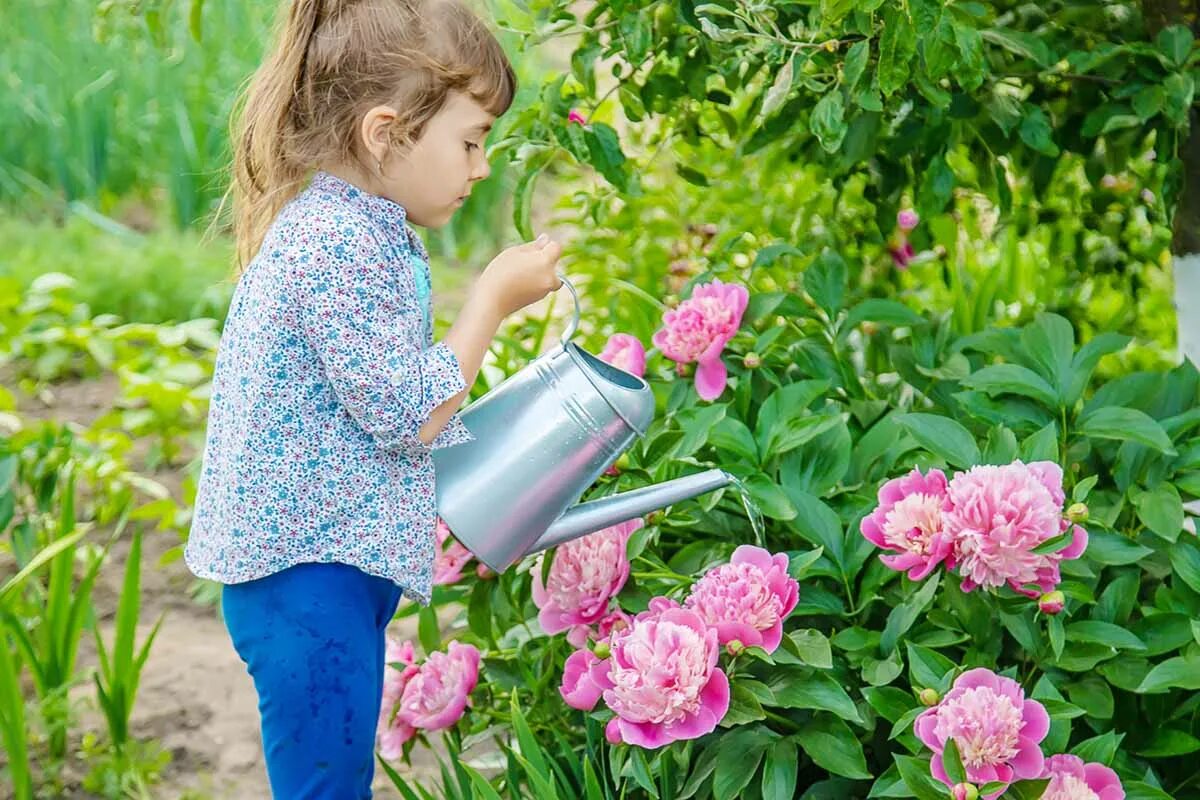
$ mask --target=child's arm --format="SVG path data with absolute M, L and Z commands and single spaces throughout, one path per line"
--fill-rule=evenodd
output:
M 442 342 L 455 353 L 467 388 L 436 408 L 421 429 L 420 439 L 429 445 L 465 400 L 500 324 L 506 316 L 530 303 L 535 302 L 562 284 L 554 272 L 562 247 L 543 235 L 538 240 L 506 250 L 492 262 L 478 280 L 469 298 Z

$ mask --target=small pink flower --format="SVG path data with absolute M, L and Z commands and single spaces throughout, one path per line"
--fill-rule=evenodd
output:
M 626 544 L 630 536 L 644 525 L 643 519 L 638 518 L 599 531 L 559 546 L 555 549 L 545 586 L 542 580 L 542 559 L 538 560 L 533 570 L 532 597 L 539 610 L 539 622 L 545 633 L 553 635 L 577 625 L 589 625 L 598 621 L 608 612 L 610 600 L 621 591 L 629 575 L 630 566 L 626 553 Z
M 997 781 L 1006 784 L 1017 780 L 1037 778 L 1045 765 L 1039 744 L 1049 732 L 1049 717 L 1041 703 L 1024 697 L 1024 691 L 1015 680 L 999 676 L 986 668 L 976 668 L 962 674 L 938 705 L 922 713 L 915 722 L 916 736 L 933 751 L 931 766 L 933 776 L 950 788 L 954 785 L 944 770 L 942 755 L 946 740 L 954 739 L 969 782 L 979 785 Z M 1002 789 L 985 797 L 992 800 L 1004 793 Z
M 655 598 L 647 611 L 637 615 L 629 628 L 611 635 L 611 656 L 591 667 L 587 676 L 603 689 L 603 700 L 616 715 L 606 726 L 606 738 L 611 742 L 622 742 L 652 749 L 680 740 L 694 739 L 712 732 L 728 710 L 730 698 L 728 678 L 717 666 L 720 651 L 715 630 L 707 626 L 699 615 L 665 598 Z
M 603 690 L 601 685 L 592 678 L 592 672 L 603 662 L 588 649 L 579 649 L 569 656 L 564 667 L 563 679 L 559 692 L 568 706 L 585 711 L 591 711 L 600 699 Z
M 487 579 L 493 576 L 495 573 L 484 564 L 481 563 L 476 566 L 476 574 L 479 579 Z
M 859 524 L 864 537 L 880 548 L 893 551 L 899 555 L 883 555 L 880 560 L 889 568 L 899 571 L 907 571 L 911 580 L 922 580 L 952 554 L 952 541 L 944 531 L 943 516 L 948 507 L 947 480 L 942 470 L 932 469 L 924 477 L 917 468 L 905 476 L 889 480 L 878 491 L 879 506 Z
M 716 400 L 724 390 L 727 382 L 727 370 L 721 358 L 724 348 L 737 332 L 749 299 L 748 289 L 739 284 L 727 284 L 715 279 L 712 283 L 697 286 L 690 298 L 664 314 L 662 328 L 654 334 L 653 342 L 666 357 L 680 364 L 697 362 L 695 383 L 699 396 L 706 401 Z
M 897 213 L 897 224 L 901 231 L 908 232 L 916 228 L 919 223 L 919 215 L 915 210 L 909 209 L 904 209 Z
M 956 475 L 949 484 L 947 492 L 951 507 L 943 513 L 944 530 L 953 542 L 953 560 L 963 578 L 962 589 L 969 592 L 977 587 L 994 588 L 1005 584 L 1028 597 L 1038 597 L 1039 591 L 1025 587 L 1031 583 L 1044 592 L 1052 591 L 1060 581 L 1059 564 L 1061 560 L 1077 558 L 1087 546 L 1087 533 L 1074 525 L 1071 544 L 1065 549 L 1053 554 L 1035 554 L 1033 549 L 1067 531 L 1072 524 L 1062 517 L 1062 472 L 1059 466 L 1051 462 L 1038 462 L 1027 465 L 1018 461 L 1004 466 L 982 465 Z
M 610 337 L 599 357 L 603 361 L 640 378 L 645 375 L 646 363 L 646 353 L 644 345 L 638 338 L 629 334 L 617 333 Z
M 736 640 L 746 647 L 758 646 L 770 653 L 778 647 L 782 639 L 783 621 L 796 606 L 798 599 L 798 582 L 788 575 L 788 556 L 782 553 L 773 555 L 765 549 L 749 545 L 741 545 L 735 550 L 730 562 L 713 569 L 695 583 L 683 606 L 697 612 L 705 622 L 717 631 L 719 644 L 724 645 Z
M 613 631 L 623 630 L 631 624 L 632 618 L 619 608 L 614 608 L 598 621 L 594 637 L 597 641 L 604 641 L 608 639 Z M 570 628 L 566 637 L 568 642 L 573 646 L 581 648 L 586 646 L 588 642 L 593 636 L 592 628 L 587 625 L 575 625 Z
M 408 681 L 401 696 L 397 718 L 413 728 L 430 731 L 448 728 L 455 724 L 463 715 L 471 693 L 478 682 L 480 653 L 473 645 L 451 641 L 446 652 L 433 652 Z
M 912 245 L 905 238 L 889 247 L 889 253 L 896 268 L 903 271 L 907 269 L 911 260 L 915 257 L 915 251 Z
M 1042 796 L 1042 800 L 1124 800 L 1126 795 L 1117 774 L 1110 768 L 1098 763 L 1085 763 L 1078 756 L 1063 754 L 1050 757 L 1045 763 L 1045 769 L 1040 777 L 1051 779 Z
M 377 737 L 380 754 L 385 760 L 395 760 L 401 757 L 403 744 L 415 735 L 415 729 L 396 716 L 396 707 L 409 681 L 420 670 L 415 664 L 415 652 L 411 640 L 401 643 L 389 638 L 386 645 L 385 668 L 380 714 L 377 727 Z
M 581 112 L 576 109 L 572 109 L 568 115 L 568 123 L 574 123 L 583 126 L 587 125 L 587 120 Z
M 1044 594 L 1039 598 L 1038 608 L 1042 613 L 1053 616 L 1062 612 L 1065 605 L 1065 597 L 1062 591 L 1055 590 Z
M 454 584 L 461 579 L 463 569 L 472 556 L 469 550 L 455 539 L 445 522 L 439 518 L 437 522 L 436 531 L 438 546 L 434 564 L 433 584 L 438 585 Z

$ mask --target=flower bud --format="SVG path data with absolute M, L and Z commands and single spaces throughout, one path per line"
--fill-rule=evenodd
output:
M 730 656 L 734 656 L 735 657 L 745 650 L 743 643 L 735 639 L 727 643 L 726 649 Z
M 901 230 L 907 232 L 916 228 L 919 223 L 919 215 L 915 210 L 909 209 L 903 209 L 897 215 L 897 223 Z
M 572 109 L 568 115 L 568 123 L 574 123 L 586 127 L 587 121 L 581 112 L 576 109 Z
M 1038 605 L 1041 612 L 1048 615 L 1057 615 L 1064 609 L 1065 597 L 1062 591 L 1055 590 L 1050 592 L 1045 593 L 1040 597 Z
M 761 358 L 756 352 L 749 352 L 743 358 L 743 366 L 748 369 L 755 369 L 761 366 L 762 363 Z
M 593 653 L 601 660 L 608 658 L 611 654 L 611 649 L 608 640 L 598 640 L 593 647 Z
M 919 699 L 922 704 L 928 707 L 932 707 L 938 704 L 941 698 L 938 692 L 932 688 L 923 688 L 919 694 Z
M 960 783 L 953 787 L 951 794 L 955 800 L 977 800 L 979 796 L 978 790 L 973 784 L 967 783 Z
M 652 526 L 660 524 L 666 516 L 665 512 L 661 510 L 655 510 L 646 515 L 646 523 L 648 526 Z
M 1067 519 L 1076 524 L 1086 522 L 1089 517 L 1089 508 L 1083 503 L 1076 503 L 1071 505 L 1067 510 Z

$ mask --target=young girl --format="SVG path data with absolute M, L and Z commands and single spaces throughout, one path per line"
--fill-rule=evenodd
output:
M 202 470 L 185 561 L 195 574 L 222 582 L 225 625 L 257 688 L 268 776 L 275 798 L 357 800 L 371 797 L 375 728 L 380 713 L 386 630 L 402 592 L 424 604 L 430 600 L 436 517 L 431 450 L 471 439 L 455 415 L 503 318 L 555 290 L 560 246 L 544 237 L 503 251 L 486 267 L 445 339 L 433 345 L 428 259 L 411 224 L 434 228 L 445 224 L 489 170 L 482 147 L 486 133 L 512 102 L 516 80 L 505 55 L 485 26 L 456 0 L 290 0 L 277 43 L 249 87 L 235 138 L 235 210 L 240 264 L 245 264 L 230 309 L 217 359 Z

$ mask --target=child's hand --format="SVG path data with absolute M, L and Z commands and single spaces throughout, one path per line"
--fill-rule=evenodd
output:
M 557 274 L 557 266 L 562 250 L 561 245 L 542 233 L 536 240 L 506 249 L 493 259 L 478 280 L 475 289 L 480 298 L 492 304 L 501 317 L 505 317 L 524 307 L 541 299 L 561 286 L 561 281 Z

